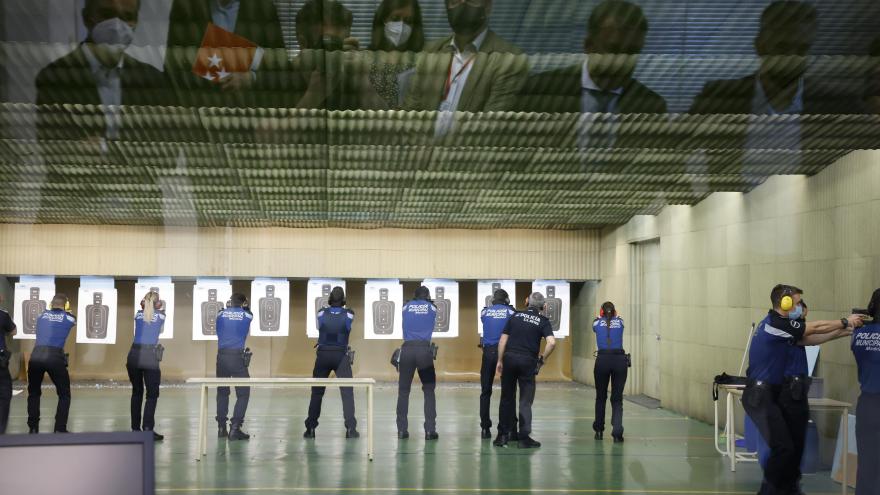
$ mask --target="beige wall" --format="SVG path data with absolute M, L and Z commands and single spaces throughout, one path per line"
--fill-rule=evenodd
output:
M 294 279 L 291 283 L 290 337 L 250 337 L 246 343 L 255 353 L 249 372 L 255 377 L 295 377 L 310 376 L 314 362 L 314 340 L 306 338 L 305 317 L 307 281 Z M 116 287 L 118 292 L 117 343 L 113 345 L 76 344 L 74 329 L 64 349 L 70 354 L 70 371 L 72 379 L 100 379 L 127 380 L 125 360 L 133 338 L 134 280 L 117 280 Z M 170 341 L 162 341 L 166 349 L 162 366 L 163 379 L 182 380 L 189 377 L 215 376 L 216 342 L 192 341 L 192 281 L 176 281 L 175 286 L 175 337 Z M 478 381 L 481 355 L 476 325 L 477 305 L 477 285 L 475 281 L 460 282 L 460 337 L 453 339 L 436 339 L 440 348 L 436 365 L 438 379 L 442 381 Z M 398 340 L 363 340 L 363 319 L 356 317 L 350 344 L 356 351 L 354 374 L 388 381 L 397 380 L 397 375 L 389 361 L 392 351 L 401 344 Z M 558 349 L 542 371 L 541 380 L 571 380 L 571 339 L 559 340 Z M 363 313 L 364 280 L 347 280 L 347 300 L 358 316 Z M 71 306 L 75 308 L 79 279 L 58 278 L 55 288 L 71 297 Z M 531 287 L 530 282 L 517 283 L 517 300 L 526 298 Z M 245 280 L 233 281 L 233 290 L 249 294 L 250 282 Z M 409 299 L 419 282 L 404 282 L 404 294 Z M 33 349 L 33 341 L 18 341 L 25 356 Z M 577 298 L 579 284 L 575 284 L 571 295 Z
M 880 151 L 861 151 L 852 153 L 813 177 L 776 176 L 749 193 L 716 193 L 694 206 L 669 206 L 655 218 L 636 217 L 628 225 L 604 231 L 601 250 L 601 279 L 595 300 L 614 300 L 625 319 L 629 309 L 631 242 L 659 236 L 661 256 L 661 398 L 663 406 L 711 422 L 712 414 L 710 387 L 713 377 L 722 371 L 737 373 L 751 324 L 763 318 L 769 306 L 769 290 L 780 281 L 802 287 L 810 307 L 810 319 L 838 319 L 855 307 L 865 307 L 873 289 L 880 286 L 880 169 Z M 826 379 L 826 396 L 853 402 L 858 393 L 855 367 L 846 339 L 824 345 L 820 354 L 819 375 Z M 631 347 L 633 336 L 631 332 L 626 343 Z
M 222 276 L 248 278 L 257 276 L 421 279 L 425 277 L 464 279 L 509 278 L 524 280 L 540 278 L 578 280 L 597 279 L 600 231 L 594 230 L 562 231 L 521 230 L 290 229 L 278 228 L 206 228 L 68 225 L 29 225 L 1 224 L 0 229 L 0 275 L 43 274 L 61 276 L 99 275 L 126 276 Z

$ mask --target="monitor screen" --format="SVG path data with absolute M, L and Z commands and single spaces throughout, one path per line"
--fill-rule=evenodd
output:
M 0 464 L 3 468 L 3 492 L 20 495 L 66 494 L 71 495 L 141 495 L 152 494 L 154 474 L 152 438 L 141 432 L 121 433 L 95 433 L 0 436 Z

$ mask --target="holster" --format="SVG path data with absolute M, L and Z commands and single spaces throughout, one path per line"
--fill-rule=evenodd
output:
M 787 377 L 785 385 L 792 400 L 799 401 L 806 399 L 808 396 L 811 380 L 807 377 L 795 376 L 793 377 Z
M 437 358 L 438 351 L 438 347 L 435 343 L 431 342 L 430 347 L 433 359 L 434 360 L 438 359 Z
M 11 352 L 9 350 L 5 349 L 0 349 L 0 368 L 4 368 L 8 367 L 10 360 L 11 356 Z
M 242 357 L 244 365 L 245 368 L 249 368 L 253 353 L 250 349 L 251 348 L 245 348 L 242 352 Z
M 67 367 L 69 366 L 69 353 L 64 353 L 63 361 L 66 368 Z
M 625 358 L 627 365 L 628 369 L 632 367 L 632 363 L 631 354 L 627 354 L 629 353 L 625 354 Z
M 399 371 L 400 358 L 401 352 L 401 348 L 398 348 L 393 351 L 390 361 L 391 365 L 395 367 L 396 370 Z
M 156 344 L 154 347 L 154 351 L 157 362 L 161 362 L 163 358 L 164 352 L 164 348 L 165 347 L 160 344 Z
M 351 347 L 347 347 L 346 355 L 348 358 L 350 366 L 353 366 L 354 362 L 355 352 Z

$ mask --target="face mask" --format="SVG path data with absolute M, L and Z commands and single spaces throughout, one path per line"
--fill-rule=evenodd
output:
M 93 27 L 91 33 L 91 38 L 94 43 L 98 45 L 102 45 L 102 49 L 107 50 L 109 54 L 118 60 L 122 53 L 131 43 L 134 36 L 132 28 L 126 23 L 118 18 L 112 18 L 100 22 Z
M 322 48 L 326 51 L 338 51 L 343 50 L 344 46 L 344 42 L 343 38 L 337 36 L 329 35 L 323 35 L 322 38 Z
M 794 320 L 799 319 L 803 316 L 803 308 L 799 303 L 797 306 L 790 311 L 789 312 L 788 317 L 790 320 Z
M 447 9 L 447 14 L 450 25 L 453 31 L 457 34 L 467 36 L 475 35 L 484 24 L 487 16 L 487 11 L 485 6 L 477 7 L 465 3 L 451 9 Z
M 384 28 L 384 34 L 387 40 L 392 43 L 395 47 L 399 47 L 405 44 L 410 38 L 412 31 L 412 27 L 408 24 L 401 21 L 390 21 L 385 23 Z

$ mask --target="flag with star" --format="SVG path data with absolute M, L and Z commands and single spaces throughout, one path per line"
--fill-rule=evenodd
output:
M 256 70 L 262 50 L 254 43 L 244 37 L 237 35 L 209 22 L 192 68 L 194 74 L 213 83 L 218 83 L 231 74 L 237 72 L 247 72 L 251 70 Z

